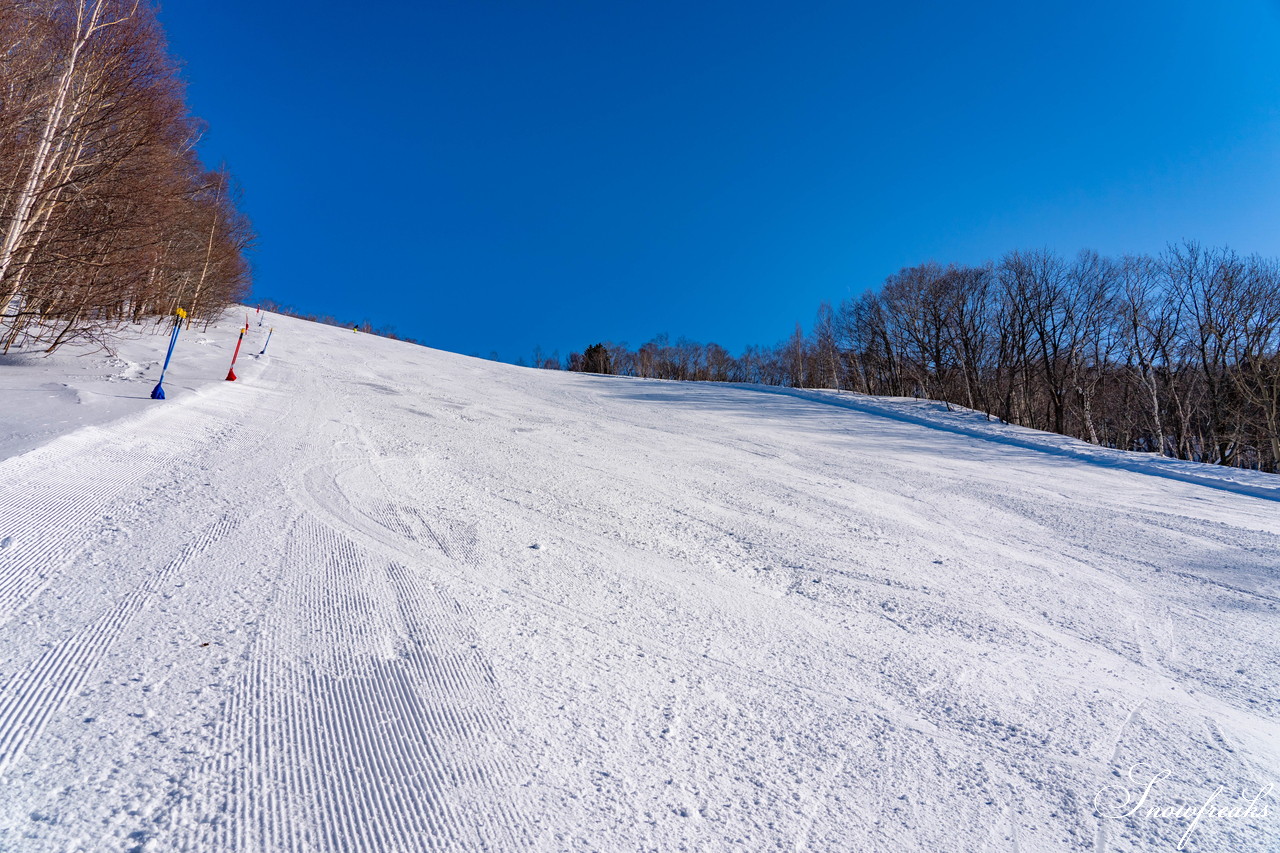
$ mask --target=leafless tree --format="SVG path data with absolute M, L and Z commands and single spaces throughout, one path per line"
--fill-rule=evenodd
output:
M 187 113 L 180 83 L 151 4 L 135 0 L 0 0 L 0 31 L 9 46 L 0 61 L 0 309 L 5 350 L 21 339 L 54 348 L 80 337 L 100 338 L 118 324 L 171 313 L 179 306 L 206 320 L 247 294 L 250 270 L 244 254 L 254 239 L 247 221 L 237 210 L 234 189 L 225 171 L 206 173 L 193 153 L 200 126 Z

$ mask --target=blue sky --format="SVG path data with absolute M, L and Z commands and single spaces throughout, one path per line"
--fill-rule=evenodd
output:
M 1280 2 L 959 3 L 603 2 L 260 3 L 243 0 L 185 0 L 161 8 L 172 50 L 184 63 L 191 109 L 211 125 L 201 149 L 207 163 L 226 162 L 244 188 L 244 206 L 259 230 L 255 294 L 317 312 L 390 326 L 442 349 L 514 360 L 538 346 L 566 354 L 601 339 L 641 344 L 659 332 L 740 347 L 780 340 L 800 321 L 808 326 L 820 301 L 840 302 L 904 266 L 928 260 L 978 262 L 1014 248 L 1153 252 L 1182 237 L 1280 257 Z

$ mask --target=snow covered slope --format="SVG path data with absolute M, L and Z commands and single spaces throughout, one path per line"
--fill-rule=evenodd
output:
M 109 349 L 97 346 L 65 346 L 49 357 L 38 350 L 0 355 L 0 460 L 38 446 L 55 437 L 84 426 L 99 425 L 153 408 L 149 394 L 156 383 L 168 344 L 168 322 L 160 336 L 152 325 L 126 330 Z M 163 386 L 169 398 L 179 398 L 225 379 L 240 328 L 252 314 L 243 311 L 227 315 L 222 323 L 207 329 L 200 326 L 183 332 Z M 258 345 L 244 344 L 236 369 L 253 371 L 251 355 L 260 351 L 269 326 L 257 329 L 258 319 L 250 319 L 250 328 Z
M 166 339 L 152 335 L 130 343 L 138 369 L 111 382 L 124 402 L 74 375 L 68 358 L 1 365 L 0 470 L 0 850 L 1171 850 L 1207 798 L 1239 814 L 1203 814 L 1183 849 L 1264 852 L 1277 843 L 1277 795 L 1244 806 L 1280 773 L 1280 485 L 1275 478 L 1117 454 L 909 401 L 528 371 L 274 316 L 271 350 L 223 383 L 235 322 L 183 339 L 165 403 L 146 401 Z M 245 352 L 258 352 L 265 330 L 254 327 Z

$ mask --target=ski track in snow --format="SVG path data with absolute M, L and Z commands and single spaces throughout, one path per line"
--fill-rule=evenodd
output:
M 152 595 L 192 560 L 198 558 L 235 523 L 223 518 L 209 526 L 181 555 L 158 571 L 143 578 L 140 586 L 128 593 L 105 614 L 83 629 L 43 654 L 33 668 L 15 674 L 0 690 L 0 774 L 21 757 L 25 744 L 38 737 L 48 719 L 63 709 L 67 700 L 83 683 L 132 618 L 145 606 Z
M 310 623 L 294 625 L 301 637 L 261 636 L 251 655 L 253 662 L 233 692 L 234 702 L 219 733 L 218 752 L 224 756 L 221 777 L 228 780 L 221 820 L 207 827 L 195 846 L 211 849 L 307 850 L 312 849 L 375 850 L 516 847 L 518 835 L 503 803 L 506 768 L 488 752 L 487 738 L 497 727 L 492 712 L 493 675 L 475 653 L 455 606 L 407 568 L 362 557 L 355 545 L 326 527 L 305 525 L 293 531 L 290 564 L 309 568 L 283 591 L 272 619 L 310 613 Z
M 76 552 L 78 545 L 98 540 L 112 529 L 112 516 L 102 513 L 102 507 L 154 480 L 161 471 L 178 466 L 195 451 L 219 452 L 228 432 L 213 430 L 198 420 L 199 414 L 182 410 L 189 424 L 175 424 L 159 453 L 135 446 L 112 446 L 110 438 L 94 427 L 56 441 L 52 445 L 0 464 L 0 476 L 5 476 L 6 492 L 0 499 L 0 516 L 5 517 L 11 545 L 0 552 L 0 619 L 17 611 L 49 582 L 58 560 Z M 90 483 L 93 499 L 85 501 L 86 483 Z M 58 465 L 59 460 L 75 459 L 80 464 Z M 26 532 L 39 530 L 38 537 Z
M 497 365 L 279 318 L 271 357 L 247 364 L 240 383 L 212 384 L 118 421 L 85 427 L 0 462 L 0 834 L 0 850 L 414 851 L 455 850 L 1173 850 L 1186 827 L 1177 820 L 1103 820 L 1092 797 L 1136 765 L 1171 769 L 1163 802 L 1199 802 L 1219 783 L 1238 789 L 1280 779 L 1279 525 L 1267 478 L 1111 455 L 902 401 L 546 373 Z M 1277 827 L 1257 819 L 1202 823 L 1186 849 L 1266 851 Z

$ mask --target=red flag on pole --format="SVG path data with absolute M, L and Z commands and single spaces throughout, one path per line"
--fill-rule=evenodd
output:
M 235 348 L 226 381 L 236 381 L 237 378 L 234 372 L 234 365 L 240 349 L 243 338 L 247 330 L 247 323 L 246 327 L 242 328 Z

